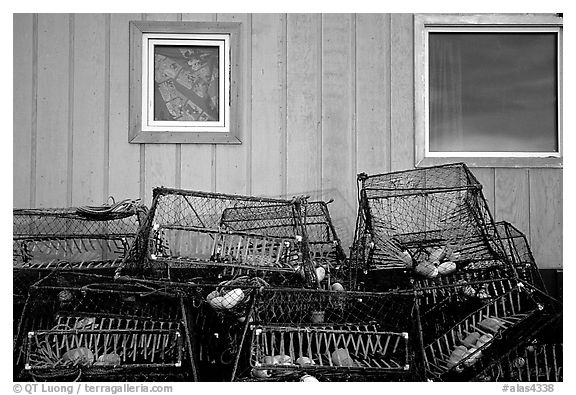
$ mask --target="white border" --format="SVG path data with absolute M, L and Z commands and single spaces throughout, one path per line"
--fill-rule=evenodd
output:
M 219 34 L 206 34 L 196 33 L 192 34 L 152 33 L 143 33 L 142 38 L 142 101 L 141 105 L 142 117 L 142 131 L 160 132 L 168 129 L 175 132 L 230 132 L 230 35 L 225 33 Z M 219 63 L 219 113 L 221 117 L 219 121 L 157 121 L 153 119 L 154 99 L 154 89 L 148 89 L 154 85 L 154 60 L 153 55 L 155 45 L 176 45 L 180 46 L 187 45 L 216 46 L 219 51 L 219 59 L 224 60 Z
M 425 75 L 424 82 L 424 92 L 425 96 L 424 105 L 424 119 L 425 157 L 437 158 L 464 157 L 468 157 L 533 158 L 552 157 L 561 158 L 563 145 L 562 138 L 562 41 L 561 28 L 556 26 L 536 27 L 524 27 L 486 26 L 482 27 L 474 26 L 429 26 L 424 24 L 424 71 Z M 452 33 L 471 32 L 483 32 L 523 33 L 546 32 L 556 33 L 557 39 L 557 51 L 558 55 L 557 64 L 557 96 L 558 100 L 557 109 L 557 122 L 558 128 L 557 132 L 558 146 L 558 152 L 532 152 L 510 151 L 504 152 L 498 151 L 494 152 L 488 151 L 429 151 L 430 130 L 429 107 L 430 103 L 429 82 L 429 33 L 448 32 Z

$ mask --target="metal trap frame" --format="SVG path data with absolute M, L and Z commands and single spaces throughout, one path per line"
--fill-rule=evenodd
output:
M 415 296 L 411 293 L 376 293 L 263 287 L 257 294 L 253 312 L 250 317 L 250 327 L 246 334 L 250 346 L 237 355 L 237 365 L 232 380 L 293 381 L 308 373 L 325 381 L 360 381 L 368 377 L 376 381 L 403 381 L 415 378 L 415 369 L 411 364 L 413 357 L 409 332 L 413 331 L 411 317 Z M 283 358 L 283 362 L 274 361 L 274 357 Z M 345 359 L 350 361 L 334 360 L 336 358 Z
M 495 224 L 496 230 L 502 240 L 506 254 L 514 266 L 517 274 L 520 279 L 534 286 L 545 293 L 546 291 L 545 285 L 525 234 L 520 231 L 512 224 L 506 221 L 500 221 Z
M 320 281 L 322 287 L 329 289 L 333 282 L 343 283 L 346 279 L 340 275 L 347 260 L 339 238 L 330 216 L 328 205 L 332 201 L 311 201 L 303 200 L 301 206 L 301 216 L 306 233 L 306 238 L 309 254 L 315 268 L 322 267 L 325 271 L 324 280 Z M 294 221 L 290 206 L 285 206 L 281 208 L 277 206 L 261 206 L 259 207 L 235 207 L 224 210 L 222 217 L 221 226 L 225 229 L 237 232 L 255 232 L 265 230 L 268 234 L 289 239 L 294 233 Z
M 410 288 L 411 279 L 434 278 L 464 271 L 495 272 L 502 277 L 515 276 L 514 268 L 508 260 L 498 233 L 494 229 L 494 222 L 482 192 L 482 187 L 464 163 L 451 164 L 375 175 L 358 174 L 359 208 L 351 259 L 353 281 L 366 284 L 361 278 L 373 269 L 395 278 L 389 283 L 396 287 Z
M 141 228 L 128 256 L 117 271 L 118 275 L 131 275 L 136 277 L 184 282 L 190 281 L 217 284 L 221 281 L 247 275 L 262 277 L 268 282 L 282 284 L 296 284 L 302 286 L 316 286 L 317 282 L 310 258 L 306 231 L 301 214 L 305 198 L 295 198 L 291 201 L 286 200 L 185 190 L 161 187 L 153 189 L 153 201 L 146 223 Z M 238 212 L 239 208 L 250 219 L 253 229 L 249 232 L 230 229 L 230 222 L 221 222 L 225 213 Z M 289 218 L 269 215 L 276 212 L 289 213 Z M 278 236 L 277 228 L 289 229 L 286 235 Z M 262 225 L 256 230 L 256 224 Z
M 44 276 L 54 270 L 74 270 L 104 274 L 113 274 L 114 270 L 119 267 L 146 216 L 147 208 L 136 201 L 126 200 L 109 206 L 95 207 L 46 208 L 38 209 L 13 209 L 13 278 L 15 303 L 22 304 L 25 300 L 30 286 Z
M 112 277 L 76 272 L 53 272 L 32 286 L 18 326 L 18 334 L 14 347 L 14 358 L 15 374 L 20 374 L 25 380 L 74 379 L 76 370 L 83 380 L 100 380 L 113 377 L 121 381 L 134 381 L 135 377 L 145 378 L 149 372 L 151 379 L 178 379 L 197 380 L 198 374 L 194 358 L 194 347 L 190 334 L 192 294 L 184 295 L 161 284 L 114 281 Z
M 423 351 L 426 370 L 428 377 L 434 380 L 449 381 L 461 381 L 474 376 L 484 366 L 497 355 L 501 355 L 512 348 L 540 327 L 551 321 L 556 313 L 558 307 L 555 301 L 526 284 L 520 282 L 517 286 L 506 293 L 490 301 L 455 325 L 443 334 L 432 341 L 425 341 Z

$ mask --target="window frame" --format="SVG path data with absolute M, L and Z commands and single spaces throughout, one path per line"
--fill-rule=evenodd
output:
M 418 14 L 414 16 L 415 109 L 415 167 L 435 165 L 457 162 L 463 162 L 472 167 L 562 167 L 563 148 L 562 131 L 562 17 L 555 14 Z M 531 32 L 535 31 L 552 32 L 557 34 L 558 55 L 557 64 L 558 85 L 557 89 L 558 103 L 557 111 L 558 123 L 558 152 L 548 153 L 504 152 L 430 152 L 428 148 L 429 138 L 429 70 L 428 33 L 433 32 L 460 32 L 464 30 L 478 32 Z
M 243 75 L 240 45 L 240 36 L 241 22 L 176 22 L 154 21 L 130 21 L 130 95 L 129 142 L 138 144 L 143 143 L 188 143 L 211 144 L 241 144 L 242 106 L 241 99 L 241 90 L 245 83 L 241 79 Z M 165 45 L 181 45 L 201 46 L 203 42 L 212 46 L 218 46 L 220 55 L 224 55 L 220 62 L 220 77 L 224 76 L 220 92 L 225 94 L 219 97 L 220 121 L 157 121 L 153 119 L 154 94 L 153 90 L 154 47 Z

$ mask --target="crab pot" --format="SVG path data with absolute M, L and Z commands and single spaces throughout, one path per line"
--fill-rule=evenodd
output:
M 50 374 L 56 369 L 79 369 L 94 378 L 100 376 L 128 374 L 132 371 L 162 371 L 178 370 L 182 365 L 183 344 L 181 331 L 177 323 L 169 322 L 158 322 L 147 320 L 97 319 L 92 321 L 89 329 L 78 329 L 78 325 L 83 325 L 85 317 L 67 317 L 62 325 L 71 325 L 69 329 L 54 329 L 28 332 L 25 369 L 33 377 L 37 379 L 44 374 Z
M 563 381 L 563 343 L 543 343 L 535 342 L 515 349 L 511 352 L 502 357 L 483 372 L 476 377 L 474 381 L 507 382 L 559 382 Z
M 414 303 L 413 295 L 409 293 L 373 293 L 300 289 L 262 288 L 257 295 L 249 333 L 249 345 L 242 354 L 235 380 L 280 381 L 298 381 L 304 374 L 309 374 L 322 381 L 363 381 L 369 377 L 376 381 L 393 381 L 414 380 L 415 370 L 411 363 L 413 356 L 409 333 L 413 331 L 411 316 Z
M 262 378 L 286 378 L 292 376 L 300 377 L 305 374 L 337 380 L 340 375 L 351 374 L 355 375 L 370 374 L 374 375 L 399 374 L 407 375 L 410 371 L 408 339 L 408 333 L 403 333 L 379 331 L 375 325 L 331 325 L 309 327 L 295 326 L 257 325 L 252 332 L 250 367 L 252 376 L 265 376 Z
M 349 291 L 335 291 L 300 289 L 264 288 L 258 293 L 253 316 L 254 322 L 277 325 L 310 326 L 332 324 L 337 325 L 350 324 L 354 325 L 375 324 L 380 330 L 401 332 L 408 331 L 411 323 L 410 317 L 414 304 L 414 297 L 412 293 L 398 293 L 394 292 L 382 293 L 373 293 Z
M 515 272 L 505 253 L 502 241 L 494 230 L 494 223 L 483 195 L 481 185 L 464 164 L 453 164 L 370 176 L 363 174 L 358 175 L 360 202 L 351 262 L 356 268 L 356 273 L 361 275 L 375 269 L 384 276 L 389 275 L 395 277 L 391 284 L 401 287 L 409 287 L 411 278 L 435 278 L 465 271 L 486 271 L 501 277 L 515 276 Z
M 144 221 L 147 210 L 145 206 L 130 203 L 120 203 L 103 211 L 91 211 L 85 207 L 41 209 L 13 209 L 13 271 L 14 297 L 17 304 L 25 300 L 30 286 L 54 269 L 71 270 L 104 274 L 113 272 L 120 265 L 137 233 L 139 227 Z
M 419 287 L 417 291 L 417 302 L 419 306 L 419 313 L 423 332 L 427 338 L 435 338 L 439 336 L 451 327 L 487 303 L 507 293 L 519 284 L 515 279 L 476 280 L 466 272 L 467 276 L 453 283 L 438 284 Z
M 542 291 L 547 292 L 544 283 L 527 240 L 526 236 L 511 224 L 505 221 L 496 222 L 496 230 L 503 242 L 505 251 L 509 259 L 513 264 L 520 279 L 534 286 Z
M 70 373 L 79 369 L 98 381 L 108 374 L 122 380 L 133 380 L 132 373 L 145 374 L 149 371 L 155 378 L 161 371 L 171 377 L 185 377 L 192 381 L 196 376 L 188 319 L 182 303 L 184 296 L 178 294 L 172 289 L 150 283 L 145 284 L 134 282 L 114 282 L 110 277 L 74 272 L 54 272 L 32 286 L 20 321 L 15 348 L 14 363 L 25 379 L 39 380 L 56 376 L 69 377 Z M 192 295 L 186 295 L 186 304 L 192 304 Z
M 309 253 L 315 268 L 322 266 L 326 273 L 327 281 L 323 283 L 328 287 L 330 283 L 345 280 L 337 278 L 337 274 L 343 267 L 346 257 L 331 219 L 327 203 L 322 201 L 308 202 L 304 201 L 300 207 L 300 213 L 306 233 L 306 237 Z M 270 235 L 286 238 L 293 236 L 294 232 L 294 220 L 291 206 L 280 207 L 276 206 L 262 206 L 258 207 L 235 207 L 224 210 L 221 223 L 223 228 L 236 232 L 260 232 L 264 230 Z
M 133 247 L 118 272 L 123 275 L 127 274 L 144 278 L 168 279 L 174 281 L 192 281 L 213 284 L 242 275 L 262 276 L 272 283 L 291 283 L 316 286 L 315 273 L 310 259 L 306 235 L 300 212 L 303 198 L 292 201 L 161 188 L 154 188 L 151 210 L 145 225 L 141 228 Z M 234 215 L 234 221 L 223 222 L 223 216 L 229 218 L 231 209 L 237 210 L 243 207 L 242 213 L 250 219 L 251 231 L 238 231 L 229 227 L 230 223 L 239 222 L 239 218 Z M 290 233 L 280 236 L 273 230 L 275 225 L 285 227 L 288 222 Z M 274 216 L 275 212 L 290 213 L 289 218 Z
M 433 380 L 452 381 L 462 381 L 472 378 L 495 358 L 502 355 L 522 342 L 540 328 L 553 320 L 558 311 L 558 307 L 553 300 L 540 293 L 536 292 L 520 283 L 504 295 L 491 300 L 438 337 L 432 340 L 427 333 L 423 333 L 424 345 L 425 365 L 428 377 Z

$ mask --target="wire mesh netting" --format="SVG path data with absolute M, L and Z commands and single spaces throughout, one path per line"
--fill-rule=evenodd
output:
M 323 327 L 282 326 L 262 325 L 256 327 L 252 333 L 251 372 L 252 376 L 272 376 L 308 373 L 326 375 L 330 373 L 337 375 L 341 372 L 392 371 L 407 371 L 409 367 L 408 333 L 384 332 L 371 325 L 351 326 L 327 325 Z
M 356 274 L 362 274 L 370 270 L 389 269 L 390 275 L 395 276 L 393 286 L 401 288 L 409 286 L 411 277 L 432 279 L 449 276 L 462 271 L 476 271 L 480 276 L 490 272 L 499 276 L 514 276 L 514 271 L 506 256 L 501 240 L 494 230 L 494 224 L 481 190 L 481 186 L 464 164 L 454 164 L 371 176 L 359 175 L 360 201 L 354 246 L 352 254 L 352 263 L 356 268 Z
M 263 288 L 257 295 L 251 320 L 250 345 L 240 364 L 237 380 L 297 380 L 307 374 L 326 381 L 343 380 L 360 380 L 363 376 L 375 380 L 404 380 L 415 375 L 410 365 L 412 357 L 408 334 L 412 330 L 411 317 L 414 301 L 413 294 L 387 293 L 374 293 L 297 289 Z
M 504 356 L 475 379 L 479 381 L 502 382 L 559 382 L 563 381 L 563 343 L 540 343 L 536 342 L 529 345 L 516 348 Z
M 468 316 L 433 341 L 425 341 L 425 365 L 430 378 L 440 380 L 459 380 L 469 379 L 484 368 L 492 359 L 508 351 L 525 338 L 529 336 L 538 328 L 554 319 L 557 312 L 557 307 L 553 300 L 520 284 L 508 292 L 490 301 Z
M 161 374 L 173 377 L 192 377 L 190 363 L 190 349 L 183 346 L 190 343 L 182 306 L 176 294 L 160 287 L 135 283 L 113 283 L 112 277 L 74 272 L 53 272 L 32 286 L 20 321 L 15 350 L 15 366 L 22 367 L 16 374 L 22 373 L 24 378 L 39 380 L 69 377 L 80 371 L 84 380 L 87 375 L 98 381 L 109 375 L 125 379 L 137 372 L 141 377 L 147 372 L 156 377 Z M 183 355 L 187 355 L 186 363 Z
M 53 267 L 63 261 L 74 267 L 98 268 L 115 263 L 124 257 L 130 243 L 135 236 L 146 214 L 146 208 L 133 202 L 126 204 L 114 212 L 92 213 L 84 211 L 82 207 L 57 209 L 13 209 L 13 261 L 15 267 L 35 268 L 40 267 Z
M 165 278 L 177 281 L 192 281 L 216 284 L 223 280 L 245 275 L 257 275 L 272 283 L 291 283 L 303 285 L 314 285 L 316 280 L 309 253 L 305 229 L 301 215 L 301 205 L 306 203 L 304 198 L 296 198 L 292 201 L 161 188 L 155 188 L 151 210 L 145 225 L 141 229 L 128 257 L 119 271 L 149 278 Z
M 147 209 L 136 201 L 126 200 L 109 206 L 93 207 L 30 209 L 13 209 L 13 292 L 14 302 L 17 312 L 21 309 L 26 298 L 29 286 L 53 270 L 77 270 L 96 273 L 112 273 L 120 265 L 146 216 Z
M 345 283 L 346 279 L 342 274 L 346 260 L 346 256 L 331 219 L 327 203 L 320 201 L 304 202 L 300 207 L 300 214 L 306 234 L 307 246 L 314 268 L 324 272 L 316 276 L 327 281 L 320 280 L 320 285 L 328 289 L 333 282 Z M 288 238 L 293 237 L 295 230 L 294 217 L 291 206 L 280 207 L 276 206 L 246 207 L 237 207 L 226 209 L 222 216 L 222 228 L 238 232 L 261 232 L 265 229 L 266 233 L 277 237 Z
M 505 251 L 509 260 L 514 266 L 517 274 L 519 278 L 531 284 L 542 291 L 546 291 L 545 285 L 527 240 L 526 236 L 510 223 L 505 221 L 495 223 L 496 229 L 503 243 Z

